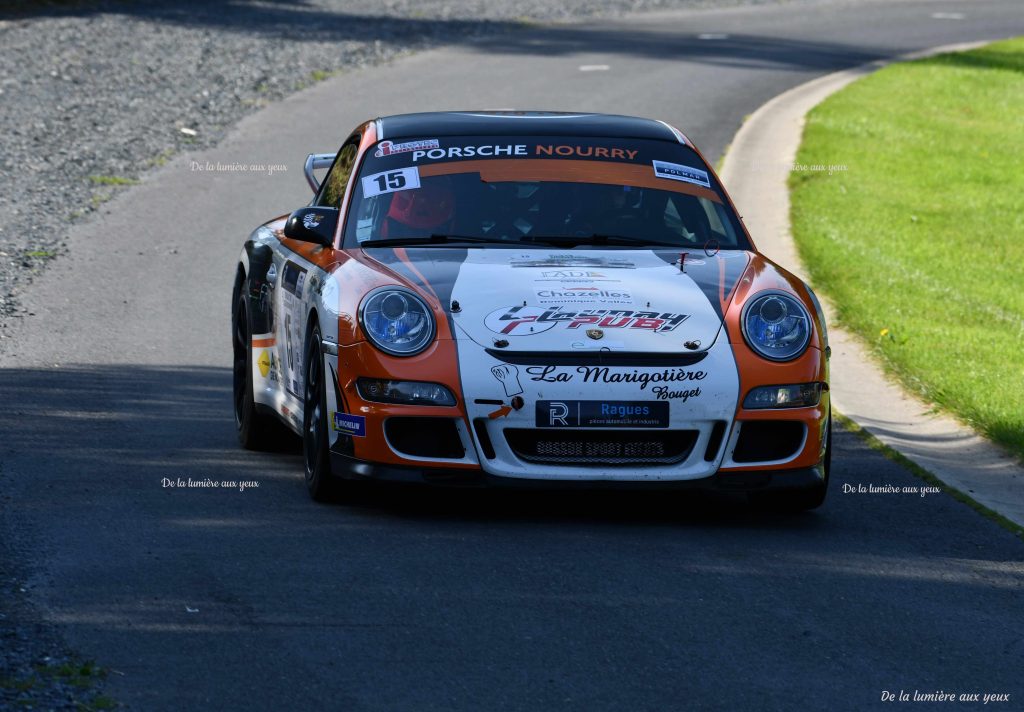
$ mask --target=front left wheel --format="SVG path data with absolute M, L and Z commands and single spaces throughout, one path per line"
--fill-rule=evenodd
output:
M 322 502 L 330 501 L 336 498 L 339 492 L 339 482 L 331 473 L 328 438 L 325 376 L 321 345 L 321 333 L 318 326 L 314 326 L 306 350 L 303 429 L 302 435 L 306 485 L 310 495 L 315 501 Z

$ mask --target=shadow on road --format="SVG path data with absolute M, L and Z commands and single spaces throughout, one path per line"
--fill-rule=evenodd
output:
M 864 700 L 891 680 L 939 679 L 946 687 L 980 685 L 964 661 L 985 660 L 993 689 L 1014 689 L 1024 649 L 1006 623 L 1020 607 L 1020 542 L 947 496 L 843 495 L 835 490 L 822 513 L 774 519 L 737 505 L 688 495 L 363 489 L 347 503 L 324 507 L 307 499 L 297 454 L 246 453 L 235 444 L 228 368 L 127 365 L 0 370 L 5 407 L 0 413 L 0 529 L 37 568 L 28 589 L 72 643 L 119 671 L 111 693 L 139 709 L 207 709 L 211 700 L 236 700 L 258 695 L 266 709 L 321 709 L 324 691 L 340 684 L 354 696 L 343 708 L 456 709 L 442 696 L 454 671 L 480 685 L 472 709 L 505 709 L 495 695 L 543 679 L 534 709 L 553 709 L 575 691 L 607 684 L 593 708 L 628 709 L 680 671 L 723 682 L 719 695 L 730 695 L 732 679 L 769 689 L 777 678 L 776 664 L 764 665 L 765 652 L 789 665 L 800 685 L 823 678 L 822 699 L 850 680 L 844 699 Z M 843 432 L 836 435 L 838 482 L 912 484 L 917 480 Z M 256 489 L 166 489 L 163 478 L 258 480 Z M 782 689 L 770 708 L 789 709 L 795 693 Z M 672 709 L 676 696 L 665 693 L 651 709 Z M 994 666 L 984 653 L 1007 651 Z M 423 707 L 422 699 L 444 699 L 442 706 Z M 663 671 L 666 654 L 680 658 Z M 748 709 L 746 697 L 728 708 Z
M 282 488 L 272 496 L 286 496 L 290 505 L 339 514 L 356 510 L 365 516 L 433 521 L 501 521 L 507 523 L 648 524 L 655 523 L 736 528 L 770 526 L 812 531 L 822 524 L 817 514 L 791 517 L 775 516 L 749 508 L 742 497 L 715 496 L 694 492 L 467 489 L 354 483 L 334 509 L 306 501 L 298 437 L 273 452 L 246 452 L 237 444 L 231 406 L 230 369 L 187 366 L 139 366 L 119 365 L 0 370 L 0 389 L 8 403 L 0 418 L 4 435 L 0 459 L 23 473 L 31 472 L 31 481 L 10 482 L 15 489 L 42 484 L 48 489 L 59 488 L 65 501 L 80 496 L 84 501 L 136 492 L 148 500 L 165 478 L 228 481 L 272 479 Z M 121 506 L 132 508 L 130 496 Z

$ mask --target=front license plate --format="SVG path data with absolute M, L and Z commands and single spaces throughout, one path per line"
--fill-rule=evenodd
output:
M 669 403 L 653 401 L 622 401 L 542 400 L 536 402 L 536 426 L 541 428 L 578 427 L 600 428 L 604 427 L 667 428 L 669 424 Z

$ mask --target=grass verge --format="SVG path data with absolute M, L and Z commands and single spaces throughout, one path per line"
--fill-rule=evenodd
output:
M 885 365 L 913 391 L 949 410 L 1024 460 L 1024 291 L 1020 288 L 1024 250 L 1024 90 L 1024 37 L 969 51 L 893 65 L 860 80 L 826 100 L 809 114 L 796 163 L 803 168 L 790 174 L 792 231 L 813 280 L 835 303 L 839 321 L 870 343 Z M 829 171 L 814 169 L 819 166 L 838 167 Z
M 98 666 L 94 662 L 72 659 L 56 665 L 34 665 L 32 673 L 0 678 L 0 707 L 6 700 L 18 708 L 34 709 L 38 706 L 46 706 L 56 697 L 80 712 L 88 712 L 117 709 L 120 705 L 110 697 L 99 693 L 99 688 L 108 675 L 108 671 Z M 59 688 L 60 692 L 54 695 L 53 688 Z

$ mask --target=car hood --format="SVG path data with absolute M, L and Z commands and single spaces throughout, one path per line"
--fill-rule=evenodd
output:
M 699 250 L 686 250 L 685 269 L 679 269 L 680 250 L 535 250 L 474 248 L 466 249 L 431 247 L 367 250 L 373 258 L 394 270 L 450 314 L 454 338 L 471 340 L 486 348 L 498 347 L 517 352 L 544 352 L 602 350 L 629 352 L 666 353 L 709 350 L 722 329 L 724 311 L 751 257 L 745 251 L 723 251 L 710 256 Z

